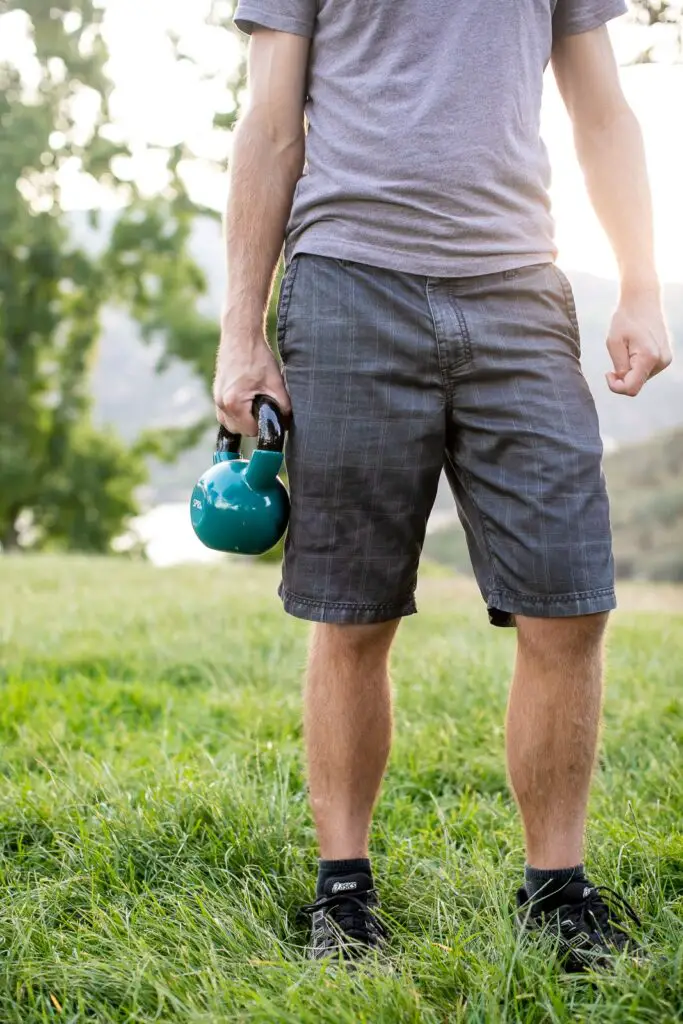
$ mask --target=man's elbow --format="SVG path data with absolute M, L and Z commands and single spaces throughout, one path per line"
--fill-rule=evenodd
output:
M 571 112 L 575 138 L 579 149 L 589 147 L 597 141 L 607 136 L 613 137 L 615 133 L 622 132 L 629 134 L 640 133 L 640 125 L 632 109 L 624 97 L 620 96 L 607 104 L 596 103 L 591 107 L 583 110 Z
M 304 164 L 305 136 L 303 123 L 283 115 L 278 110 L 264 106 L 250 106 L 242 116 L 236 130 L 235 143 L 259 149 L 271 159 L 284 163 L 296 171 L 300 171 Z

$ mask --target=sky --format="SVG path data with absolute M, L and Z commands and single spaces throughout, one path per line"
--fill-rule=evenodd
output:
M 151 193 L 162 185 L 162 153 L 149 148 L 149 142 L 161 146 L 185 140 L 198 159 L 185 167 L 188 184 L 202 195 L 202 201 L 220 208 L 225 199 L 226 177 L 211 170 L 211 162 L 230 155 L 223 138 L 210 130 L 214 110 L 231 110 L 231 98 L 220 82 L 226 69 L 234 70 L 241 55 L 239 36 L 204 24 L 210 0 L 107 0 L 105 25 L 111 56 L 110 73 L 117 84 L 112 106 L 121 131 L 132 143 L 135 159 L 116 169 L 133 176 Z M 644 134 L 654 198 L 658 266 L 664 280 L 683 281 L 683 155 L 680 130 L 683 107 L 683 64 L 673 63 L 671 51 L 659 37 L 650 35 L 647 42 L 663 43 L 656 54 L 662 60 L 654 65 L 623 66 L 621 74 L 625 92 L 641 123 Z M 578 269 L 612 278 L 617 274 L 610 248 L 590 207 L 574 152 L 569 123 L 550 74 L 544 104 L 542 133 L 549 150 L 553 172 L 552 198 L 561 262 L 568 270 Z M 644 39 L 639 29 L 620 21 L 611 30 L 619 59 L 627 63 L 642 47 Z M 17 54 L 24 30 L 21 15 L 0 18 L 0 57 Z M 74 173 L 64 179 L 66 203 L 75 208 L 103 199 L 83 186 Z M 163 34 L 170 28 L 181 38 L 183 51 L 201 62 L 209 76 L 203 81 L 191 61 L 177 63 Z M 86 99 L 82 117 L 88 117 Z

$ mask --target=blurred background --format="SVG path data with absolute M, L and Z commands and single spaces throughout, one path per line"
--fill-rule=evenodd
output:
M 195 540 L 189 524 L 188 495 L 196 478 L 210 462 L 214 431 L 210 391 L 224 274 L 220 219 L 225 200 L 231 136 L 243 99 L 245 43 L 231 26 L 232 0 L 0 0 L 0 544 L 3 551 L 72 550 L 145 558 L 159 565 L 212 557 Z M 603 380 L 609 361 L 604 343 L 617 292 L 615 263 L 587 201 L 566 115 L 549 77 L 542 128 L 554 169 L 552 194 L 562 264 L 574 283 L 583 337 L 584 368 L 596 396 L 607 454 L 606 470 L 611 488 L 618 572 L 622 578 L 683 581 L 683 364 L 675 364 L 634 402 L 610 394 Z M 630 13 L 611 28 L 627 95 L 643 125 L 654 193 L 659 267 L 666 286 L 666 307 L 675 344 L 683 335 L 683 62 L 683 2 L 632 2 Z M 469 573 L 464 543 L 447 488 L 440 489 L 425 551 L 430 558 Z

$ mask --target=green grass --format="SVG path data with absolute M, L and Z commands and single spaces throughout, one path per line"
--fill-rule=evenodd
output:
M 509 905 L 524 862 L 520 829 L 505 782 L 502 729 L 513 633 L 491 630 L 470 585 L 435 576 L 424 581 L 421 615 L 404 623 L 394 659 L 397 738 L 372 841 L 383 907 L 394 936 L 390 964 L 349 973 L 302 960 L 305 935 L 296 919 L 296 908 L 310 898 L 316 852 L 306 797 L 301 744 L 299 688 L 307 628 L 284 617 L 274 594 L 274 569 L 231 565 L 164 570 L 111 560 L 5 559 L 0 562 L 2 677 L 0 709 L 0 1022 L 260 1022 L 332 1024 L 407 1022 L 674 1022 L 683 1011 L 683 601 L 680 590 L 630 589 L 612 628 L 605 730 L 592 804 L 588 862 L 595 879 L 624 891 L 639 910 L 658 958 L 646 970 L 620 965 L 614 975 L 590 980 L 563 977 L 543 946 L 518 944 Z

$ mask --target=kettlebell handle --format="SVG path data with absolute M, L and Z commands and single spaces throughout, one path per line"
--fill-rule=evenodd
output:
M 284 448 L 286 426 L 284 416 L 279 406 L 270 396 L 262 395 L 256 395 L 253 402 L 252 413 L 258 424 L 258 439 L 257 446 L 258 450 L 282 453 Z M 241 435 L 228 431 L 221 423 L 219 427 L 216 445 L 216 451 L 240 455 Z

